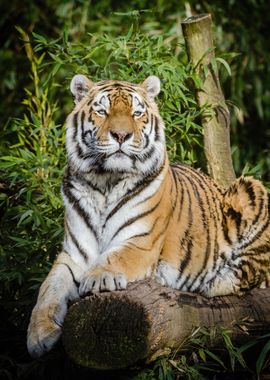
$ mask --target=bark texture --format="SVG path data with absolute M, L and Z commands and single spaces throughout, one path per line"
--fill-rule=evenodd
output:
M 208 327 L 218 324 L 225 326 L 240 325 L 244 324 L 249 334 L 238 328 L 233 329 L 232 339 L 237 343 L 241 343 L 250 338 L 258 336 L 270 331 L 270 289 L 256 289 L 241 297 L 233 296 L 208 299 L 197 294 L 185 293 L 162 286 L 151 280 L 146 280 L 130 284 L 127 290 L 101 293 L 87 297 L 71 306 L 64 323 L 62 340 L 67 353 L 77 364 L 98 369 L 112 369 L 123 368 L 133 364 L 142 359 L 150 360 L 161 354 L 177 348 L 180 344 L 192 331 L 194 327 L 204 326 Z
M 214 111 L 214 115 L 206 111 L 202 118 L 202 123 L 204 130 L 204 146 L 207 162 L 209 175 L 222 187 L 227 188 L 235 179 L 235 175 L 232 162 L 230 146 L 230 114 L 222 92 L 218 75 L 214 65 L 215 59 L 211 14 L 204 14 L 194 17 L 190 17 L 182 22 L 182 29 L 189 57 L 195 69 L 199 74 L 202 80 L 202 87 L 196 89 L 196 93 L 198 104 L 202 107 L 209 104 Z

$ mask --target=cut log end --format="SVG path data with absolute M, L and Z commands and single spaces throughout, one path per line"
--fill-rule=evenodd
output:
M 147 337 L 149 333 L 149 323 L 145 311 L 137 301 L 119 295 L 120 292 L 113 292 L 90 296 L 71 306 L 65 321 L 65 326 L 62 338 L 64 346 L 70 357 L 77 363 L 87 367 L 99 369 L 116 369 L 125 367 L 146 356 L 148 350 L 147 345 Z

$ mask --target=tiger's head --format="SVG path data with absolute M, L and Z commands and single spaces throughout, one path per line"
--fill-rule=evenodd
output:
M 94 83 L 82 75 L 75 75 L 71 81 L 70 88 L 75 100 L 75 107 L 67 120 L 67 148 L 69 163 L 78 172 L 88 172 L 92 170 L 129 173 L 147 174 L 158 170 L 163 163 L 166 153 L 163 121 L 160 116 L 154 98 L 160 91 L 160 80 L 155 76 L 149 76 L 141 85 L 122 81 L 108 80 Z

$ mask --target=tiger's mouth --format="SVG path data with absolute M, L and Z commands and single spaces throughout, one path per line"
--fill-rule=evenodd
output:
M 130 155 L 126 153 L 120 148 L 118 150 L 108 155 L 107 154 L 107 158 L 109 158 L 113 156 L 117 156 L 120 157 L 124 155 L 125 156 L 130 157 Z

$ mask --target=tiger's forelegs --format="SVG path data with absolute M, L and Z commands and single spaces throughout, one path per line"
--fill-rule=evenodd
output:
M 117 252 L 107 252 L 102 255 L 95 265 L 93 265 L 85 275 L 81 282 L 79 290 L 81 296 L 89 292 L 97 292 L 107 290 L 109 291 L 125 289 L 128 283 L 134 281 L 143 279 L 150 276 L 158 259 L 158 251 L 154 250 L 145 252 L 146 251 L 135 247 L 130 244 L 130 247 L 124 247 Z
M 82 275 L 83 271 L 71 258 L 67 253 L 62 252 L 58 257 L 47 277 L 40 288 L 37 302 L 32 312 L 27 335 L 27 345 L 29 353 L 33 357 L 38 357 L 52 348 L 60 336 L 62 323 L 66 314 L 68 301 L 79 298 L 78 289 L 79 281 Z

